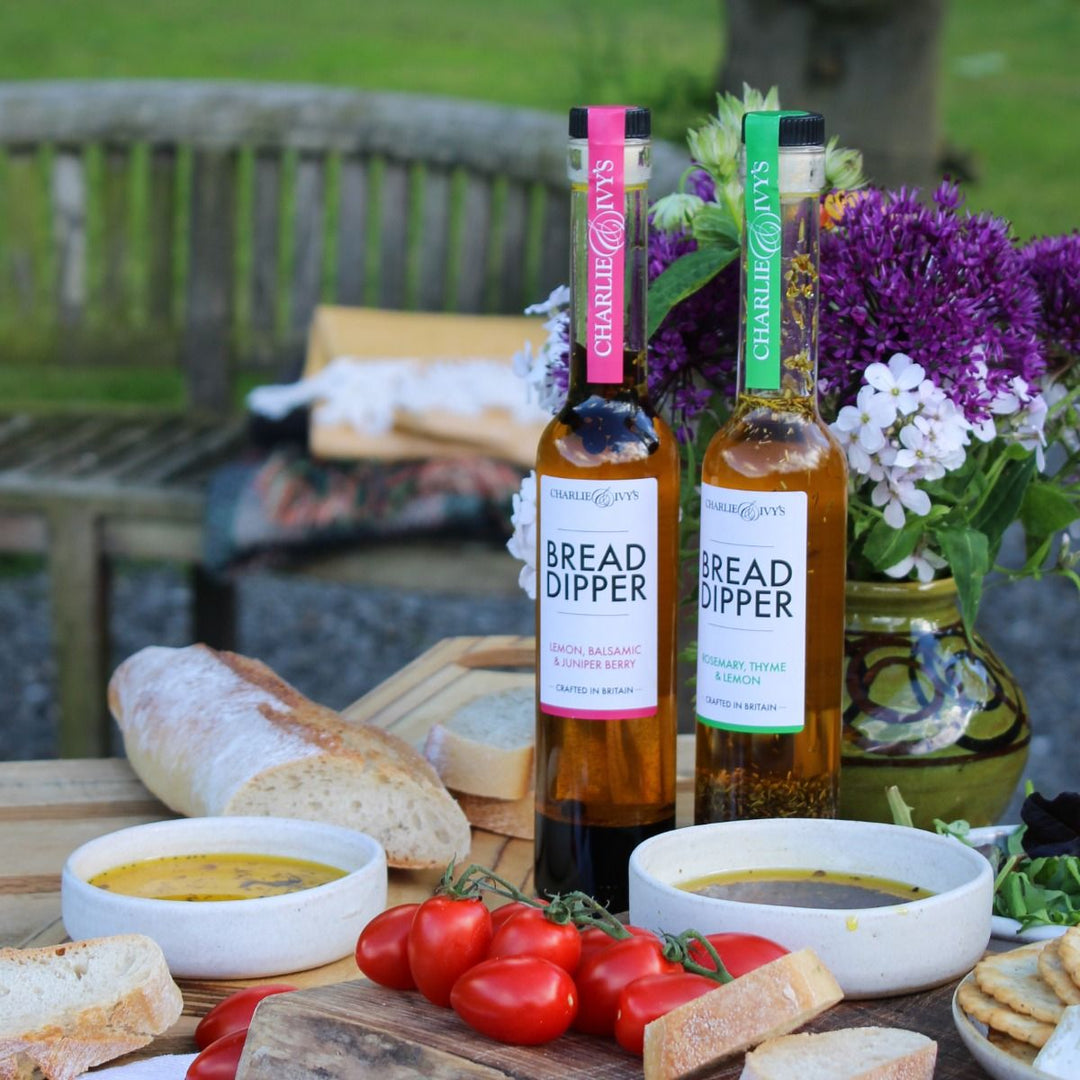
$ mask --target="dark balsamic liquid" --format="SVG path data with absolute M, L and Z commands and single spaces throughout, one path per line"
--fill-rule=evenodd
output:
M 604 826 L 587 824 L 571 812 L 560 820 L 538 813 L 536 819 L 535 888 L 537 895 L 546 897 L 579 890 L 593 897 L 615 914 L 628 910 L 628 865 L 631 853 L 638 844 L 651 837 L 674 828 L 674 815 L 658 821 L 630 826 Z

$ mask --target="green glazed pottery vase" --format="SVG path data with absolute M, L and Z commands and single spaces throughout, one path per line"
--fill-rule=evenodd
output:
M 934 819 L 966 819 L 973 827 L 996 823 L 1007 806 L 1026 764 L 1031 733 L 1025 698 L 1016 681 L 979 635 L 967 637 L 957 608 L 955 583 L 951 578 L 929 582 L 851 582 L 847 583 L 842 761 L 839 817 L 876 821 L 893 821 L 884 792 L 895 784 L 919 828 L 933 828 Z

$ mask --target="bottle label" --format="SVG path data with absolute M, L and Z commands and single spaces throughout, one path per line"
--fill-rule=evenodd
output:
M 758 389 L 780 389 L 780 325 L 782 222 L 780 212 L 779 176 L 779 134 L 780 112 L 750 112 L 745 117 L 745 233 L 746 253 L 744 310 L 746 314 L 744 350 L 746 386 Z
M 542 711 L 552 715 L 608 721 L 649 716 L 657 711 L 658 521 L 658 481 L 654 478 L 597 481 L 544 476 L 539 477 L 539 694 Z
M 726 730 L 760 733 L 788 733 L 802 731 L 805 721 L 805 692 L 807 497 L 805 492 L 762 492 L 734 490 L 703 483 L 701 497 L 700 566 L 698 612 L 697 717 L 700 722 Z
M 625 261 L 625 107 L 599 106 L 588 110 L 587 305 L 586 377 L 589 383 L 622 383 L 623 374 L 624 265 Z

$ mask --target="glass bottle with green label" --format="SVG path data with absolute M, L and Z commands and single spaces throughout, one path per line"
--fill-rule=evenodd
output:
M 640 841 L 675 824 L 675 638 L 679 456 L 676 440 L 648 400 L 646 370 L 647 184 L 650 168 L 649 111 L 641 108 L 592 107 L 571 110 L 568 165 L 571 184 L 571 354 L 568 399 L 540 438 L 537 457 L 538 550 L 535 888 L 541 895 L 583 889 L 617 912 L 627 908 L 629 854 Z
M 825 175 L 824 120 L 815 113 L 755 112 L 744 118 L 745 224 L 742 258 L 738 396 L 731 418 L 709 443 L 702 470 L 696 705 L 695 822 L 777 816 L 835 817 L 840 763 L 847 474 L 844 453 L 818 414 L 816 391 L 820 201 Z

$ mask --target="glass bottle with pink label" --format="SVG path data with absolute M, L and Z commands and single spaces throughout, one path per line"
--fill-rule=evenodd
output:
M 712 439 L 703 460 L 697 640 L 695 822 L 784 816 L 825 817 L 836 815 L 840 759 L 847 479 L 844 454 L 818 413 L 816 387 L 820 196 L 825 180 L 824 120 L 818 113 L 758 112 L 744 118 L 745 224 L 742 257 L 738 397 L 730 420 Z
M 568 167 L 571 184 L 571 364 L 567 401 L 541 437 L 537 458 L 538 529 L 536 811 L 536 889 L 541 895 L 583 889 L 617 912 L 627 907 L 627 863 L 638 842 L 675 824 L 675 645 L 679 455 L 675 438 L 649 404 L 646 373 L 647 189 L 650 167 L 650 118 L 648 109 L 604 106 L 571 109 Z

